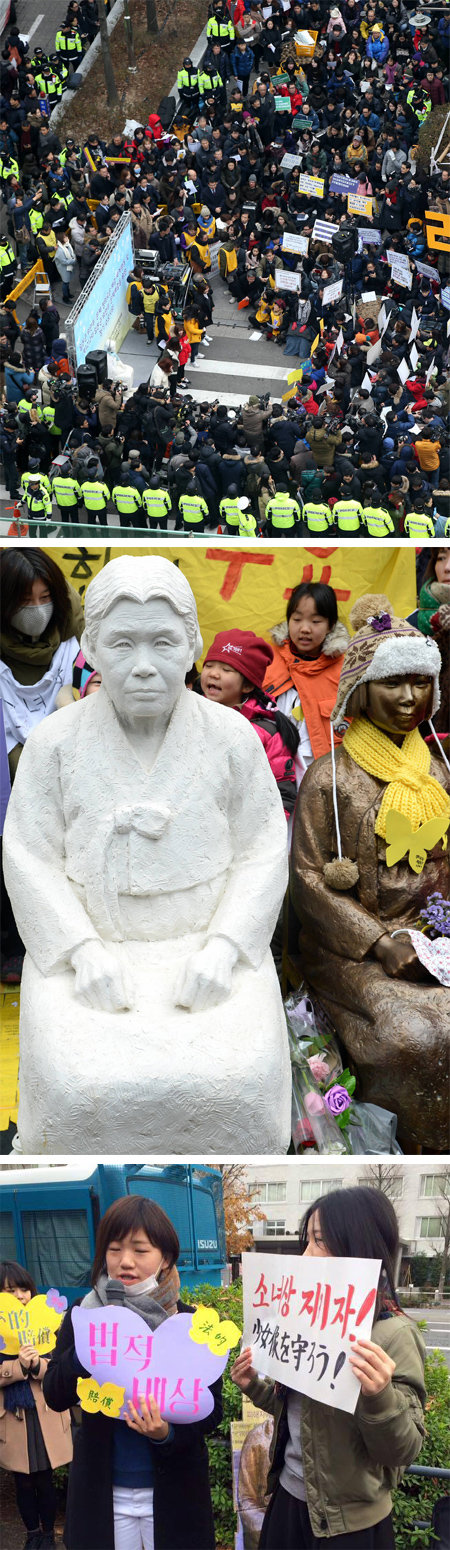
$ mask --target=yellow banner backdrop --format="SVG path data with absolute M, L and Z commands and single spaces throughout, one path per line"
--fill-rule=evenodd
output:
M 68 582 L 83 596 L 88 584 L 104 565 L 121 554 L 164 556 L 180 566 L 190 583 L 196 599 L 202 636 L 207 649 L 217 632 L 229 628 L 249 629 L 268 638 L 271 628 L 285 617 L 287 600 L 294 587 L 303 581 L 326 582 L 336 590 L 340 617 L 348 624 L 350 611 L 356 599 L 367 592 L 383 593 L 388 596 L 398 616 L 403 617 L 416 607 L 415 551 L 411 546 L 373 547 L 369 545 L 306 547 L 288 544 L 278 547 L 254 543 L 245 548 L 226 547 L 216 540 L 205 546 L 177 545 L 137 547 L 133 545 L 115 548 L 93 544 L 71 549 L 49 547 L 47 551 L 62 570 Z

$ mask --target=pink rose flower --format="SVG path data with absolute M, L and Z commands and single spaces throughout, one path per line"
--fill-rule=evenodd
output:
M 307 1112 L 310 1116 L 316 1116 L 323 1113 L 323 1099 L 321 1095 L 312 1091 L 306 1093 L 304 1100 L 304 1105 Z
M 316 1081 L 320 1083 L 326 1081 L 329 1077 L 330 1073 L 326 1061 L 317 1054 L 316 1054 L 308 1058 L 308 1064 L 312 1074 Z

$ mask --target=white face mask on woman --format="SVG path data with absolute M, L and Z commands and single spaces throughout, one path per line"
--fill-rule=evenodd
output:
M 11 623 L 16 630 L 33 638 L 38 638 L 43 634 L 53 614 L 54 610 L 52 603 L 23 605 L 11 617 Z
M 131 1300 L 152 1296 L 157 1292 L 159 1284 L 158 1278 L 163 1266 L 163 1261 L 162 1259 L 157 1272 L 152 1274 L 145 1280 L 141 1282 L 134 1282 L 131 1286 L 127 1286 L 126 1291 L 127 1297 L 133 1299 Z

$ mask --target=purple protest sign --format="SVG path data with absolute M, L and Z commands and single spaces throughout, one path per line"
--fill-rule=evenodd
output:
M 352 179 L 344 174 L 333 174 L 330 180 L 329 188 L 331 192 L 342 193 L 346 195 L 357 192 L 359 185 L 358 179 Z
M 150 1395 L 159 1407 L 162 1418 L 172 1424 L 192 1422 L 203 1419 L 212 1412 L 214 1401 L 209 1386 L 221 1375 L 227 1362 L 230 1340 L 221 1354 L 215 1354 L 207 1344 L 190 1335 L 198 1315 L 187 1313 L 168 1318 L 152 1332 L 139 1314 L 122 1306 L 107 1305 L 96 1309 L 75 1307 L 72 1312 L 76 1352 L 80 1362 L 100 1388 L 106 1383 L 124 1391 L 120 1415 L 126 1414 L 128 1399 L 139 1409 L 141 1395 L 148 1401 Z M 211 1318 L 221 1327 L 213 1309 Z

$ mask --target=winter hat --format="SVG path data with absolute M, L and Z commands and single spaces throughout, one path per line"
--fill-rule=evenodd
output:
M 248 401 L 248 405 L 258 407 L 259 405 L 259 399 L 257 396 L 253 395 L 249 397 Z
M 346 652 L 340 679 L 337 699 L 331 718 L 335 729 L 344 718 L 347 704 L 354 690 L 361 684 L 397 676 L 402 672 L 423 674 L 433 679 L 433 699 L 431 711 L 432 716 L 440 705 L 439 678 L 441 659 L 437 645 L 431 637 L 425 636 L 406 621 L 395 617 L 392 606 L 384 594 L 366 594 L 355 603 L 350 615 L 350 622 L 356 633 L 351 640 Z
M 208 662 L 216 661 L 223 662 L 233 667 L 258 688 L 262 687 L 267 669 L 272 661 L 274 653 L 268 642 L 251 631 L 243 631 L 236 629 L 217 633 L 206 655 L 204 665 Z

